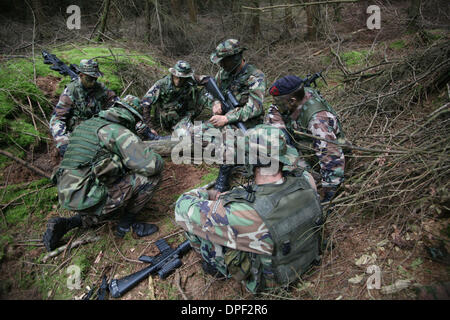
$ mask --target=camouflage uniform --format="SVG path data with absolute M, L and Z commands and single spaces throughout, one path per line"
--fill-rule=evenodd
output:
M 110 90 L 102 83 L 96 81 L 93 88 L 87 89 L 82 85 L 80 77 L 67 85 L 60 97 L 58 102 L 53 111 L 50 121 L 50 130 L 52 135 L 55 140 L 58 149 L 65 148 L 68 143 L 70 134 L 73 130 L 80 122 L 90 118 L 112 105 L 117 98 L 114 92 Z M 98 66 L 96 62 L 91 60 L 82 60 L 79 67 L 80 72 L 94 77 L 102 74 L 98 71 Z
M 73 132 L 67 150 L 56 174 L 59 201 L 63 208 L 75 211 L 81 214 L 83 226 L 89 226 L 109 218 L 121 208 L 128 214 L 135 215 L 148 203 L 160 180 L 160 174 L 163 168 L 163 161 L 161 157 L 150 149 L 135 133 L 135 118 L 133 114 L 142 117 L 130 107 L 126 108 L 114 106 L 109 109 L 101 112 L 96 116 L 81 123 Z M 139 107 L 139 99 L 128 95 L 120 104 L 134 105 Z M 89 164 L 85 164 L 87 158 Z
M 168 130 L 184 125 L 189 126 L 192 120 L 201 113 L 203 106 L 206 102 L 206 98 L 194 79 L 192 70 L 188 62 L 179 60 L 173 68 L 169 68 L 170 74 L 159 80 L 152 86 L 144 96 L 142 100 L 144 119 L 148 127 L 152 127 L 150 123 L 151 113 L 151 108 L 155 105 L 155 113 L 154 122 L 163 129 Z M 172 80 L 172 75 L 182 78 L 188 78 L 182 87 L 176 87 Z
M 329 140 L 344 143 L 343 134 L 337 115 L 320 95 L 313 88 L 305 88 L 305 94 L 308 98 L 301 111 L 294 120 L 291 115 L 282 114 L 276 105 L 271 105 L 265 119 L 265 123 L 273 125 L 281 129 L 285 129 L 291 138 L 302 145 L 301 150 L 310 165 L 315 169 L 319 163 L 320 171 L 322 182 L 322 187 L 327 188 L 337 188 L 344 179 L 344 174 L 345 160 L 343 151 L 340 146 L 317 139 L 311 139 L 295 133 L 294 130 Z M 305 116 L 302 112 L 315 103 L 327 104 L 327 110 L 323 110 L 315 113 L 310 116 Z M 317 162 L 311 159 L 313 152 L 317 158 Z
M 294 193 L 289 192 L 283 193 L 289 185 L 301 183 L 305 189 L 310 189 L 314 208 L 308 214 L 314 214 L 320 216 L 321 212 L 317 194 L 308 182 L 309 175 L 301 174 L 295 177 L 285 177 L 275 183 L 263 185 L 252 185 L 250 194 L 241 186 L 221 195 L 217 201 L 210 200 L 207 190 L 200 188 L 186 192 L 177 200 L 175 211 L 176 222 L 184 229 L 192 247 L 197 251 L 208 264 L 213 266 L 223 275 L 228 278 L 232 277 L 237 280 L 242 282 L 250 292 L 255 293 L 264 289 L 280 285 L 278 275 L 275 271 L 272 259 L 276 252 L 280 250 L 272 237 L 277 236 L 271 232 L 263 217 L 253 204 L 264 199 L 270 201 L 268 197 L 277 191 L 284 194 L 276 203 L 271 216 L 275 218 L 279 214 L 278 219 L 291 218 L 278 204 L 288 201 L 292 204 L 291 198 Z M 278 133 L 277 138 L 269 137 L 268 148 L 274 146 L 279 148 L 279 155 L 277 159 L 286 165 L 292 165 L 291 160 L 286 153 L 287 148 L 295 149 L 287 146 Z M 267 138 L 270 133 L 262 138 L 261 131 L 256 133 L 259 137 L 259 142 Z M 254 130 L 267 129 L 258 125 Z M 297 269 L 298 274 L 303 273 L 303 269 Z M 302 215 L 300 208 L 296 214 Z M 267 130 L 278 130 L 273 127 Z M 301 206 L 295 205 L 299 209 Z
M 228 120 L 229 125 L 241 122 L 245 125 L 247 129 L 251 128 L 258 124 L 262 123 L 264 114 L 263 103 L 266 86 L 264 73 L 252 65 L 246 63 L 241 70 L 236 73 L 230 73 L 221 68 L 215 77 L 217 83 L 220 89 L 223 93 L 229 90 L 234 96 L 239 103 L 239 106 L 225 114 Z M 219 44 L 211 55 L 210 60 L 217 65 L 223 58 L 240 53 L 247 49 L 240 45 L 239 41 L 234 39 L 229 39 Z

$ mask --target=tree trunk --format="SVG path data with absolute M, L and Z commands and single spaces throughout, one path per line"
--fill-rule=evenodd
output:
M 290 29 L 295 27 L 294 19 L 293 21 L 292 7 L 285 7 L 284 18 L 285 28 Z M 289 0 L 285 3 L 287 4 L 291 4 L 291 0 Z
M 319 36 L 322 31 L 321 16 L 321 9 L 320 5 L 309 5 L 311 6 L 306 6 L 307 24 L 307 29 L 306 33 L 305 40 L 313 41 L 317 40 Z M 310 0 L 306 2 L 314 2 L 317 0 Z
M 259 37 L 261 33 L 260 24 L 260 14 L 258 9 L 253 15 L 251 27 L 251 32 L 254 37 Z M 259 7 L 259 0 L 253 0 L 252 2 L 254 7 Z
M 193 23 L 197 23 L 197 10 L 196 1 L 194 0 L 188 0 L 188 5 L 190 20 Z
M 106 29 L 107 19 L 109 11 L 111 0 L 105 0 L 104 5 L 103 11 L 101 16 L 100 21 L 99 32 L 95 40 L 98 42 L 102 41 L 103 37 L 103 33 L 104 34 Z
M 421 15 L 420 13 L 421 5 L 422 0 L 411 0 L 410 6 L 408 9 L 408 17 L 410 21 L 408 27 L 409 31 L 417 31 L 422 28 L 421 27 L 421 23 L 420 19 Z
M 152 24 L 151 15 L 152 17 L 152 9 L 154 6 L 152 0 L 146 0 L 145 2 L 145 6 L 144 15 L 146 20 L 145 21 L 147 34 L 146 39 L 147 37 L 147 41 L 151 41 L 152 36 L 151 32 Z
M 173 16 L 178 17 L 181 15 L 180 3 L 179 0 L 171 0 L 170 3 L 172 14 Z
M 44 11 L 42 5 L 42 0 L 32 0 L 31 2 L 32 12 L 33 10 L 32 15 L 34 16 L 35 26 L 35 40 L 43 38 L 43 36 L 42 27 L 46 20 L 47 22 L 47 17 L 45 16 Z

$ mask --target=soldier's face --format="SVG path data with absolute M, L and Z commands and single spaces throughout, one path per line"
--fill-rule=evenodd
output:
M 282 96 L 274 97 L 274 101 L 275 105 L 279 108 L 280 112 L 284 114 L 288 114 L 292 113 L 295 109 L 297 105 L 297 100 L 289 95 L 285 95 L 287 96 Z
M 185 83 L 187 80 L 187 78 L 179 77 L 172 75 L 172 80 L 175 87 L 182 87 Z
M 239 57 L 231 56 L 227 56 L 229 57 L 226 57 L 221 60 L 220 60 L 219 64 L 226 72 L 230 72 L 233 71 L 242 60 L 243 59 L 239 59 Z
M 84 87 L 88 89 L 94 87 L 95 83 L 97 79 L 97 78 L 81 73 L 80 76 L 81 82 Z

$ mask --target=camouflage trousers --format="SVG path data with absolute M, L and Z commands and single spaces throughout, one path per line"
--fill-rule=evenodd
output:
M 232 249 L 212 242 L 206 239 L 201 238 L 190 232 L 185 232 L 185 236 L 190 242 L 192 248 L 201 255 L 202 259 L 214 267 L 227 279 L 232 278 L 243 283 L 248 291 L 255 294 L 266 289 L 277 287 L 277 284 L 271 271 L 271 260 L 267 258 L 260 259 L 261 267 L 261 275 L 260 279 L 255 278 L 251 272 L 252 264 L 252 257 L 256 256 L 255 254 Z
M 157 175 L 149 177 L 133 173 L 131 173 L 120 178 L 108 188 L 107 196 L 104 202 L 92 208 L 84 210 L 78 212 L 81 216 L 83 227 L 90 227 L 105 222 L 105 221 L 119 218 L 122 213 L 137 215 L 148 203 L 151 199 L 161 180 L 161 175 Z

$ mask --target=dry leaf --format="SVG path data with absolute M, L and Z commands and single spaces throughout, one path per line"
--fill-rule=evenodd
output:
M 360 283 L 363 279 L 364 278 L 364 274 L 360 274 L 362 275 L 356 275 L 355 277 L 348 279 L 348 283 L 349 282 L 353 284 L 357 284 Z

